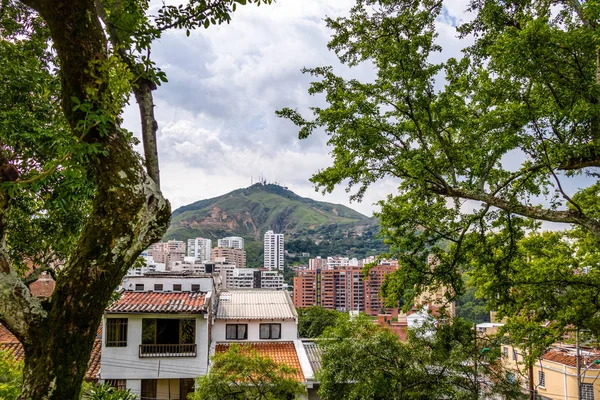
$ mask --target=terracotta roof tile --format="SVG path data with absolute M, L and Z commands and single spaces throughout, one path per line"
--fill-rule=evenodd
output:
M 0 343 L 10 343 L 17 342 L 18 344 L 18 339 L 4 326 L 0 323 Z
M 24 353 L 23 348 L 20 342 L 13 342 L 11 343 L 0 343 L 0 351 L 6 352 L 7 356 L 11 356 L 12 357 L 17 361 L 21 361 L 24 357 Z
M 125 292 L 121 298 L 107 309 L 107 313 L 202 313 L 206 311 L 205 298 L 206 293 L 198 292 L 180 292 L 176 293 L 168 292 Z
M 552 349 L 544 354 L 541 358 L 545 360 L 555 362 L 572 367 L 576 367 L 577 363 L 577 358 L 573 351 L 570 351 L 562 349 Z M 596 369 L 596 370 L 600 369 L 600 365 L 593 365 L 594 360 L 600 360 L 600 353 L 594 355 L 585 354 L 581 356 L 581 360 L 583 368 Z
M 242 349 L 253 349 L 263 356 L 267 357 L 279 364 L 284 364 L 295 369 L 297 372 L 292 376 L 296 381 L 301 382 L 305 381 L 304 377 L 296 349 L 293 342 L 252 342 L 248 343 L 233 343 L 240 345 Z M 232 343 L 230 342 L 221 342 L 216 344 L 215 353 L 222 353 L 227 351 Z

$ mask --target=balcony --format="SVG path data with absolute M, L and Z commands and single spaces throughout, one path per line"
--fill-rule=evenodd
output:
M 197 344 L 141 344 L 139 347 L 139 358 L 160 357 L 196 357 Z

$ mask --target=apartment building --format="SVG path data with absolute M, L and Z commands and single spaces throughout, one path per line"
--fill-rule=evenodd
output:
M 379 265 L 372 268 L 367 278 L 364 277 L 362 267 L 356 266 L 339 267 L 333 269 L 299 270 L 294 280 L 294 303 L 296 307 L 308 307 L 316 305 L 329 309 L 341 311 L 361 311 L 371 315 L 376 315 L 382 310 L 383 304 L 380 295 L 380 290 L 384 277 L 395 270 L 398 266 L 388 265 Z
M 279 233 L 274 233 L 271 229 L 264 234 L 264 267 L 270 270 L 278 270 L 283 271 L 284 265 L 284 235 Z
M 220 246 L 212 249 L 212 255 L 211 260 L 222 259 L 231 264 L 235 264 L 239 268 L 246 268 L 246 251 L 242 249 L 229 247 L 222 247 Z
M 242 237 L 234 236 L 229 236 L 231 237 L 226 237 L 218 240 L 217 246 L 223 248 L 231 248 L 243 250 L 244 248 L 244 240 Z
M 196 238 L 192 239 L 188 239 L 187 244 L 187 256 L 192 258 L 197 261 L 203 262 L 211 260 L 212 240 L 203 238 Z
M 167 242 L 161 242 L 153 244 L 147 249 L 148 256 L 152 257 L 155 262 L 165 264 L 166 270 L 170 270 L 172 265 L 176 262 L 180 262 L 183 261 L 186 254 L 186 245 L 183 241 L 171 240 Z

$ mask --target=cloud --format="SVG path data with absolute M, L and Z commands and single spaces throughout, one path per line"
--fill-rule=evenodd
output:
M 169 32 L 152 48 L 152 58 L 168 74 L 169 82 L 154 92 L 156 101 L 156 116 L 159 123 L 158 140 L 163 190 L 175 208 L 194 201 L 219 195 L 238 188 L 247 186 L 260 175 L 287 186 L 300 195 L 348 205 L 348 195 L 342 187 L 325 196 L 316 193 L 309 179 L 317 170 L 331 165 L 330 148 L 326 147 L 327 137 L 323 132 L 317 132 L 307 140 L 298 140 L 296 127 L 288 121 L 277 118 L 273 112 L 283 107 L 295 108 L 306 114 L 311 106 L 324 106 L 324 98 L 306 93 L 312 79 L 299 71 L 304 67 L 333 65 L 338 74 L 363 80 L 373 80 L 373 68 L 368 64 L 350 69 L 340 64 L 334 53 L 326 48 L 331 35 L 323 18 L 347 15 L 355 0 L 282 0 L 267 6 L 258 7 L 251 5 L 239 7 L 230 24 L 193 31 L 189 37 L 178 31 Z M 454 26 L 472 17 L 465 12 L 469 0 L 447 1 L 443 17 L 436 23 L 441 32 L 438 41 L 445 49 L 440 57 L 459 56 L 463 44 L 457 39 Z M 369 216 L 375 208 L 374 203 L 397 190 L 397 184 L 390 179 L 375 184 L 367 191 L 364 202 L 349 205 Z M 136 105 L 132 104 L 125 112 L 126 127 L 139 135 L 139 118 Z

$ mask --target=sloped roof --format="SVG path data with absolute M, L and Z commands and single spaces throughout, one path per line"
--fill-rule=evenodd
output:
M 321 364 L 322 350 L 319 348 L 317 343 L 313 342 L 303 342 L 302 343 L 307 355 L 309 362 L 314 373 L 320 370 Z
M 206 293 L 200 292 L 125 292 L 121 298 L 110 306 L 106 311 L 108 313 L 190 313 L 188 314 L 203 313 L 207 310 L 205 303 Z
M 17 338 L 4 326 L 0 323 L 0 343 L 4 343 L 19 342 Z
M 541 358 L 548 361 L 554 362 L 568 366 L 572 367 L 576 367 L 577 363 L 577 357 L 573 350 L 569 351 L 564 349 L 553 349 L 543 354 Z M 582 369 L 593 369 L 598 370 L 600 369 L 600 365 L 593 365 L 594 360 L 600 360 L 600 352 L 594 355 L 590 354 L 582 354 L 585 353 L 590 353 L 586 351 L 582 352 L 581 359 Z
M 220 342 L 216 344 L 215 353 L 223 353 L 228 350 L 231 344 L 239 345 L 243 349 L 253 349 L 255 350 L 264 357 L 268 357 L 278 364 L 283 364 L 293 368 L 297 371 L 297 372 L 291 376 L 298 382 L 304 382 L 305 380 L 296 349 L 293 342 L 248 342 L 242 343 Z
M 269 290 L 234 290 L 221 292 L 219 299 L 216 319 L 297 319 L 297 314 L 295 308 L 287 291 Z

